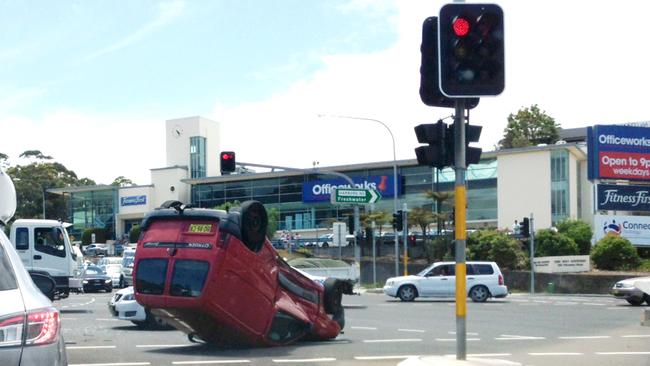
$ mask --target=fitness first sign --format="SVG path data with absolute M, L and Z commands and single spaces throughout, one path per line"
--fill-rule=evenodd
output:
M 650 128 L 643 127 L 616 125 L 597 125 L 588 128 L 587 134 L 589 150 L 588 171 L 589 179 L 618 179 L 642 181 L 650 181 Z
M 650 186 L 613 185 L 599 184 L 597 187 L 597 210 L 624 211 L 643 211 L 650 212 Z

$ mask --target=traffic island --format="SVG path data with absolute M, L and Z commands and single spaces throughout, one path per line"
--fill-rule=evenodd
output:
M 412 356 L 403 361 L 398 364 L 400 366 L 521 366 L 521 363 L 503 360 L 483 358 L 469 357 L 465 360 L 457 360 L 454 356 L 450 357 L 444 356 Z

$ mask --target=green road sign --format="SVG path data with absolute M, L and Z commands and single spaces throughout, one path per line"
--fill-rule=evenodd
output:
M 331 195 L 331 203 L 335 204 L 338 203 L 364 204 L 368 204 L 376 202 L 382 198 L 379 192 L 374 189 L 363 189 L 341 188 L 333 189 Z

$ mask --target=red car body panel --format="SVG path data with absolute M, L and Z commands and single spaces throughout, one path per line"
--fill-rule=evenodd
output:
M 336 338 L 342 327 L 324 309 L 325 288 L 291 268 L 278 254 L 266 238 L 258 251 L 251 250 L 240 238 L 237 215 L 216 210 L 187 210 L 180 214 L 171 209 L 153 211 L 143 222 L 141 235 L 136 252 L 133 275 L 136 300 L 176 328 L 209 342 L 221 345 L 283 345 L 303 338 L 322 340 Z

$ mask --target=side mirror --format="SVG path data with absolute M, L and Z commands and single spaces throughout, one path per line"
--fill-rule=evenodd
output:
M 47 275 L 40 273 L 36 273 L 30 272 L 30 275 L 34 283 L 40 290 L 43 294 L 51 300 L 55 299 L 54 298 L 54 293 L 56 288 L 56 284 L 53 278 Z

